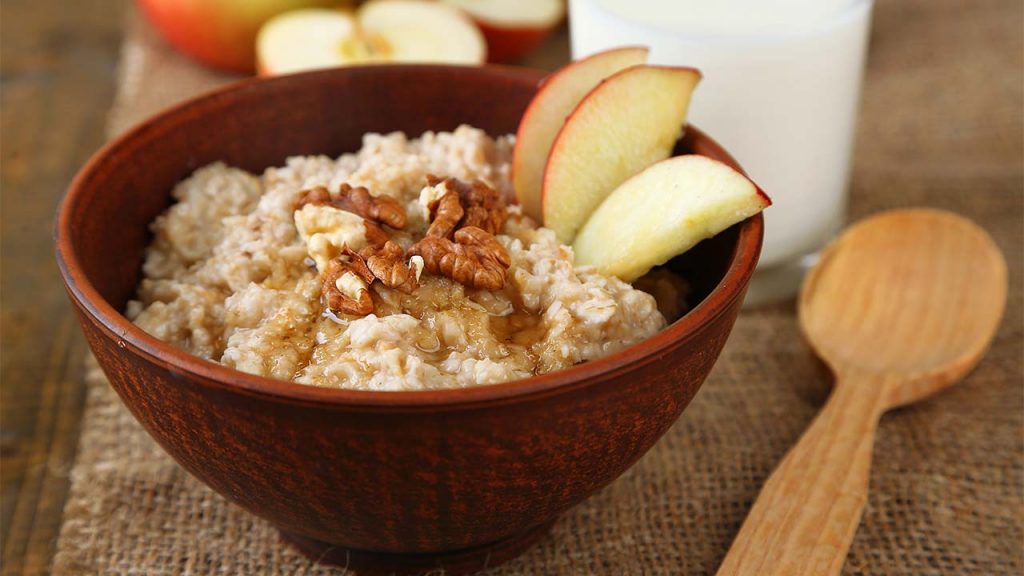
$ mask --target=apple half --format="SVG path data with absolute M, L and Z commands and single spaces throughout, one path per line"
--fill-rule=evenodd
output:
M 539 222 L 542 218 L 541 191 L 545 166 L 553 143 L 565 120 L 584 97 L 605 78 L 627 68 L 645 63 L 649 49 L 641 47 L 624 47 L 601 52 L 571 63 L 546 78 L 521 119 L 516 136 L 512 165 L 513 183 L 517 198 L 525 214 Z
M 651 269 L 688 250 L 698 243 L 760 212 L 771 204 L 769 197 L 744 175 L 723 163 L 700 155 L 683 155 L 658 162 L 626 181 L 604 200 L 580 231 L 573 244 L 576 265 L 593 265 L 601 272 L 630 282 L 645 274 Z
M 682 132 L 691 95 L 702 75 L 693 68 L 640 65 L 625 69 L 604 80 L 583 98 L 567 119 L 555 139 L 547 160 L 542 187 L 543 226 L 553 229 L 561 243 L 571 243 L 582 226 L 601 202 L 624 181 L 654 163 L 668 157 Z
M 261 75 L 273 75 L 340 66 L 377 63 L 420 63 L 479 64 L 485 62 L 486 46 L 482 35 L 470 19 L 457 9 L 443 4 L 418 0 L 372 0 L 361 6 L 357 12 L 322 9 L 307 9 L 288 12 L 271 19 L 261 28 L 257 40 L 258 69 Z
M 538 47 L 551 32 L 565 17 L 565 0 L 443 0 L 443 2 L 457 7 L 469 15 L 479 27 L 487 42 L 488 61 L 494 63 L 506 63 L 519 60 Z
M 255 70 L 256 59 L 254 42 L 261 25 L 277 14 L 296 9 L 337 5 L 336 0 L 230 0 L 208 1 L 160 0 L 137 0 L 138 5 L 147 18 L 161 33 L 165 39 L 180 51 L 207 65 L 234 72 L 251 73 Z

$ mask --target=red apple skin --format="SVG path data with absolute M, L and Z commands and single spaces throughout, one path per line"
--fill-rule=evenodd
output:
M 487 45 L 487 62 L 500 64 L 513 63 L 521 60 L 540 45 L 566 18 L 566 0 L 545 0 L 541 2 L 522 2 L 518 0 L 440 0 L 444 3 L 458 8 L 473 20 L 485 38 Z M 515 10 L 510 10 L 510 6 L 515 6 Z
M 487 44 L 488 58 L 489 63 L 505 64 L 519 61 L 536 49 L 551 33 L 558 23 L 550 27 L 534 28 L 508 28 L 495 26 L 484 21 L 474 19 L 484 36 Z
M 524 177 L 518 174 L 521 170 L 526 173 L 532 172 L 531 168 L 537 168 L 536 164 L 529 159 L 529 154 L 524 152 L 524 147 L 529 146 L 535 136 L 531 136 L 528 131 L 536 133 L 538 123 L 561 123 L 572 112 L 571 107 L 556 121 L 552 119 L 545 122 L 542 108 L 549 107 L 548 89 L 557 90 L 557 86 L 565 81 L 566 75 L 575 75 L 580 66 L 592 66 L 594 61 L 603 61 L 615 54 L 624 55 L 632 54 L 636 57 L 634 65 L 643 64 L 647 60 L 648 48 L 638 46 L 623 46 L 596 53 L 563 66 L 542 80 L 536 95 L 530 103 L 523 115 L 517 130 L 511 170 L 518 202 L 523 206 L 524 213 L 542 224 L 540 191 L 542 183 L 543 162 L 540 166 L 541 180 L 533 185 L 519 183 Z M 603 76 L 607 77 L 628 66 L 626 61 L 620 61 L 620 65 L 602 70 Z M 542 158 L 546 159 L 558 130 L 542 141 L 547 149 Z M 588 83 L 586 90 L 580 95 L 580 99 L 601 80 L 596 80 L 593 85 Z M 578 98 L 572 106 L 579 103 Z M 524 199 L 524 193 L 530 197 Z
M 147 18 L 176 49 L 209 66 L 233 72 L 250 73 L 255 72 L 255 37 L 261 25 L 270 18 L 282 12 L 297 8 L 338 5 L 338 0 L 229 0 L 221 1 L 199 0 L 136 0 L 139 6 Z
M 648 166 L 671 157 L 674 143 L 685 125 L 691 94 L 702 77 L 698 69 L 687 67 L 640 65 L 619 71 L 604 79 L 587 94 L 567 117 L 552 145 L 545 168 L 541 190 L 542 221 L 546 227 L 554 230 L 560 242 L 568 244 L 579 230 L 565 230 L 564 213 L 557 218 L 551 216 L 562 211 L 575 212 L 572 224 L 582 228 L 588 214 L 577 209 L 582 205 L 592 211 L 602 204 L 604 199 L 620 184 Z M 567 181 L 578 189 L 574 191 L 580 194 L 579 182 L 565 176 L 566 169 L 570 170 L 580 162 L 565 161 L 566 156 L 577 155 L 579 160 L 581 142 L 585 142 L 579 135 L 588 122 L 606 115 L 595 114 L 595 101 L 608 101 L 606 94 L 620 90 L 634 82 L 634 78 L 652 75 L 669 80 L 680 90 L 677 99 L 663 99 L 664 109 L 680 116 L 668 122 L 648 126 L 646 131 L 636 132 L 649 136 L 655 133 L 657 141 L 647 138 L 643 147 L 631 149 L 643 155 L 605 159 L 620 180 L 608 190 L 603 190 L 596 196 L 592 195 L 589 202 L 573 194 L 563 194 Z M 667 97 L 662 88 L 645 95 L 646 99 Z M 666 102 L 681 102 L 682 108 L 672 110 Z M 632 110 L 619 101 L 616 108 L 624 111 Z M 674 138 L 668 130 L 678 130 Z M 564 198 L 573 198 L 567 204 Z M 635 133 L 637 128 L 630 126 Z M 553 191 L 562 193 L 556 196 Z M 592 141 L 601 141 L 592 137 Z

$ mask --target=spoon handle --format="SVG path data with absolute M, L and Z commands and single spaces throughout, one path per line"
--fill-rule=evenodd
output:
M 875 376 L 857 375 L 841 377 L 824 408 L 768 479 L 718 571 L 719 576 L 752 575 L 765 576 L 836 575 L 840 573 L 867 499 L 871 456 L 875 431 L 882 411 L 886 382 Z

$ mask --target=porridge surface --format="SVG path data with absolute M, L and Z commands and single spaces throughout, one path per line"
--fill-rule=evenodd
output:
M 174 189 L 175 204 L 151 224 L 155 239 L 147 251 L 137 298 L 128 305 L 127 316 L 151 334 L 193 354 L 246 372 L 318 386 L 374 390 L 410 390 L 459 387 L 501 382 L 557 370 L 612 353 L 651 336 L 667 324 L 651 295 L 585 268 L 574 269 L 571 249 L 559 244 L 550 230 L 537 227 L 510 205 L 508 219 L 497 238 L 512 260 L 501 290 L 474 289 L 445 277 L 423 272 L 418 288 L 410 294 L 372 282 L 373 313 L 363 316 L 333 314 L 321 303 L 321 274 L 332 245 L 353 240 L 344 227 L 346 216 L 309 210 L 297 216 L 296 199 L 300 192 L 320 185 L 335 191 L 343 184 L 366 187 L 372 196 L 389 195 L 405 207 L 409 224 L 392 238 L 406 249 L 426 232 L 430 216 L 421 199 L 430 195 L 427 174 L 484 182 L 503 194 L 510 194 L 511 137 L 491 138 L 479 130 L 464 125 L 451 133 L 427 133 L 413 140 L 400 133 L 365 135 L 362 150 L 333 159 L 322 156 L 294 157 L 259 176 L 218 163 L 200 169 Z

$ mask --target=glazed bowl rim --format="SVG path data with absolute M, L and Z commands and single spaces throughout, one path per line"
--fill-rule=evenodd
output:
M 263 86 L 310 81 L 315 77 L 346 73 L 349 69 L 329 69 L 269 78 L 248 78 L 216 89 L 167 108 L 109 141 L 94 153 L 74 177 L 58 209 L 55 230 L 56 257 L 60 273 L 74 305 L 126 352 L 143 356 L 148 361 L 207 386 L 278 401 L 344 408 L 394 411 L 456 409 L 514 402 L 530 397 L 544 396 L 579 389 L 610 375 L 628 372 L 633 366 L 661 360 L 668 349 L 691 338 L 730 309 L 735 300 L 741 298 L 759 257 L 764 223 L 760 214 L 741 222 L 731 260 L 720 281 L 701 302 L 681 318 L 649 338 L 616 353 L 550 373 L 502 383 L 461 388 L 412 391 L 370 391 L 319 387 L 250 374 L 190 354 L 143 331 L 107 302 L 88 279 L 71 242 L 74 209 L 80 201 L 81 191 L 89 186 L 103 164 L 119 156 L 134 140 L 159 138 L 161 133 L 175 129 L 185 116 L 191 116 L 227 97 Z M 390 65 L 361 67 L 361 73 L 372 73 L 372 68 L 386 68 L 392 71 L 460 68 L 466 74 L 491 74 L 536 82 L 544 77 L 540 71 L 497 66 Z M 713 140 L 691 125 L 686 129 L 726 154 Z

